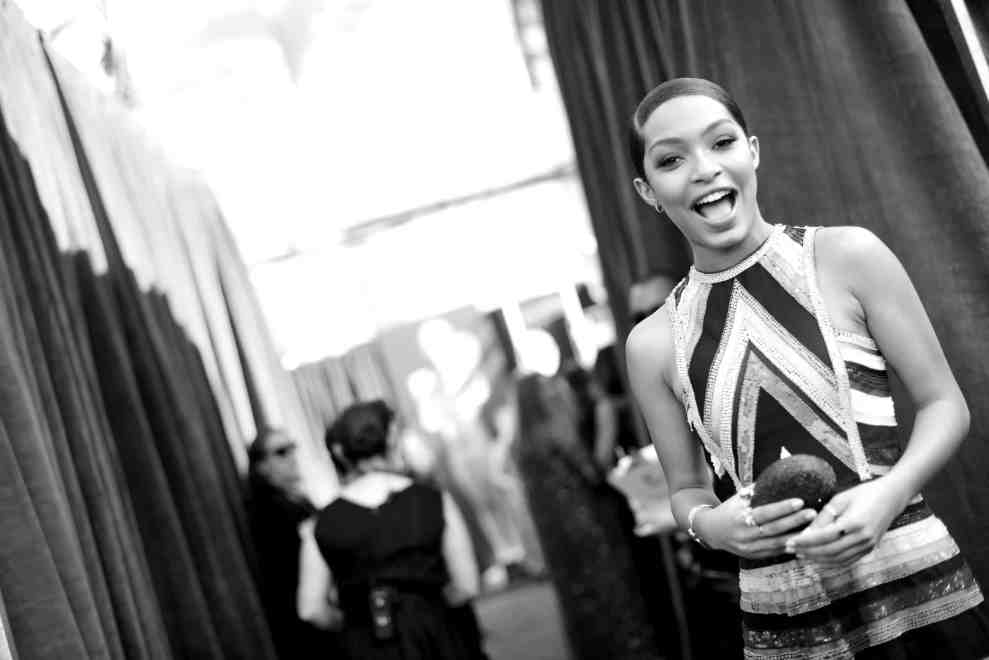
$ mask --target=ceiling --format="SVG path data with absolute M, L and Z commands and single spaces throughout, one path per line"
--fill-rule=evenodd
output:
M 306 343 L 305 356 L 336 352 L 367 337 L 379 327 L 415 316 L 406 296 L 389 295 L 389 291 L 418 291 L 419 317 L 479 300 L 520 299 L 569 280 L 582 279 L 596 251 L 574 171 L 570 136 L 549 60 L 532 27 L 533 0 L 230 0 L 106 0 L 81 4 L 64 0 L 18 0 L 30 19 L 49 35 L 54 47 L 109 91 L 117 88 L 176 160 L 203 173 L 213 189 L 252 274 L 280 345 L 289 353 Z M 499 232 L 515 232 L 500 243 L 504 249 L 549 239 L 554 244 L 515 260 L 510 278 L 485 252 Z M 285 303 L 285 289 L 310 297 L 332 298 L 335 311 L 325 318 Z M 399 287 L 389 264 L 409 252 L 431 268 L 405 267 Z M 101 65 L 106 35 L 110 37 L 117 66 L 112 80 Z M 474 269 L 458 288 L 435 285 L 457 269 Z M 552 214 L 555 240 L 532 223 Z M 377 231 L 403 228 L 388 241 L 368 241 Z M 300 327 L 308 328 L 306 338 L 293 335 Z

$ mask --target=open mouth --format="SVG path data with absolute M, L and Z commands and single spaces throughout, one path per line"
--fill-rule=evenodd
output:
M 719 190 L 706 195 L 693 204 L 691 208 L 697 213 L 708 220 L 715 220 L 722 219 L 731 213 L 734 209 L 737 196 L 737 192 L 732 190 Z

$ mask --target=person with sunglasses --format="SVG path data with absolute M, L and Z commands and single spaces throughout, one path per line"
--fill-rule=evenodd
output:
M 315 513 L 316 509 L 302 490 L 302 479 L 296 454 L 297 444 L 283 429 L 266 428 L 261 430 L 248 448 L 247 511 L 257 561 L 260 596 L 278 656 L 284 659 L 304 658 L 318 649 L 325 653 L 329 637 L 298 618 L 296 608 L 296 596 L 299 584 L 301 539 L 298 530 L 300 524 Z

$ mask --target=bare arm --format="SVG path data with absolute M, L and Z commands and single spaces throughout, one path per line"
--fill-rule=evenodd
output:
M 697 504 L 710 504 L 715 506 L 720 503 L 713 491 L 711 474 L 703 455 L 701 446 L 688 427 L 683 406 L 674 394 L 670 385 L 674 362 L 672 330 L 667 312 L 664 308 L 632 330 L 625 345 L 632 394 L 644 418 L 668 481 L 674 516 L 681 527 L 686 528 L 688 510 Z
M 684 409 L 671 384 L 676 382 L 674 347 L 669 313 L 664 307 L 636 327 L 629 336 L 626 347 L 629 375 L 633 396 L 642 412 L 669 484 L 673 514 L 681 528 L 687 529 L 689 511 L 698 505 L 710 505 L 712 509 L 699 511 L 694 520 L 694 529 L 707 544 L 742 556 L 754 558 L 774 556 L 781 553 L 788 538 L 785 533 L 808 521 L 812 512 L 800 510 L 803 503 L 798 500 L 789 500 L 753 509 L 752 513 L 762 528 L 747 527 L 744 522 L 748 508 L 747 502 L 737 494 L 722 504 L 713 492 L 712 478 L 699 441 L 688 426 Z
M 808 555 L 829 563 L 849 563 L 871 549 L 886 530 L 892 520 L 957 450 L 969 428 L 969 411 L 918 295 L 902 265 L 885 244 L 868 230 L 851 226 L 821 231 L 817 239 L 818 265 L 822 286 L 832 286 L 832 299 L 841 302 L 841 292 L 847 292 L 853 323 L 860 321 L 876 341 L 890 368 L 900 377 L 917 410 L 914 426 L 903 455 L 887 475 L 839 494 L 831 503 L 840 514 L 836 522 L 832 515 L 822 516 L 796 544 Z
M 339 628 L 342 622 L 342 613 L 331 602 L 333 586 L 331 573 L 319 550 L 314 537 L 315 519 L 310 519 L 300 524 L 299 531 L 302 542 L 300 549 L 300 576 L 297 594 L 297 609 L 299 618 L 321 628 L 334 630 Z
M 446 590 L 447 601 L 452 605 L 459 605 L 477 596 L 479 592 L 479 577 L 473 549 L 467 528 L 459 509 L 450 495 L 444 491 L 443 496 L 443 512 L 445 524 L 442 542 L 442 551 L 450 576 L 450 582 Z

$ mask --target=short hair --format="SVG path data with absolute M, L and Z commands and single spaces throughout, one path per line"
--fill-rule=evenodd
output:
M 351 465 L 371 457 L 384 454 L 388 447 L 388 437 L 394 413 L 390 406 L 382 399 L 356 403 L 346 408 L 326 431 L 324 441 L 332 456 L 339 452 Z
M 249 465 L 253 466 L 267 458 L 267 448 L 270 438 L 277 435 L 285 435 L 285 430 L 275 427 L 263 427 L 259 429 L 255 438 L 248 447 L 247 452 Z
M 743 114 L 739 106 L 727 91 L 719 85 L 706 79 L 685 77 L 667 80 L 654 88 L 644 96 L 637 106 L 630 122 L 628 138 L 630 155 L 637 177 L 646 178 L 643 163 L 645 152 L 645 145 L 642 131 L 645 123 L 653 112 L 666 101 L 682 96 L 706 96 L 722 104 L 732 117 L 741 127 L 744 133 L 748 136 L 748 128 Z

